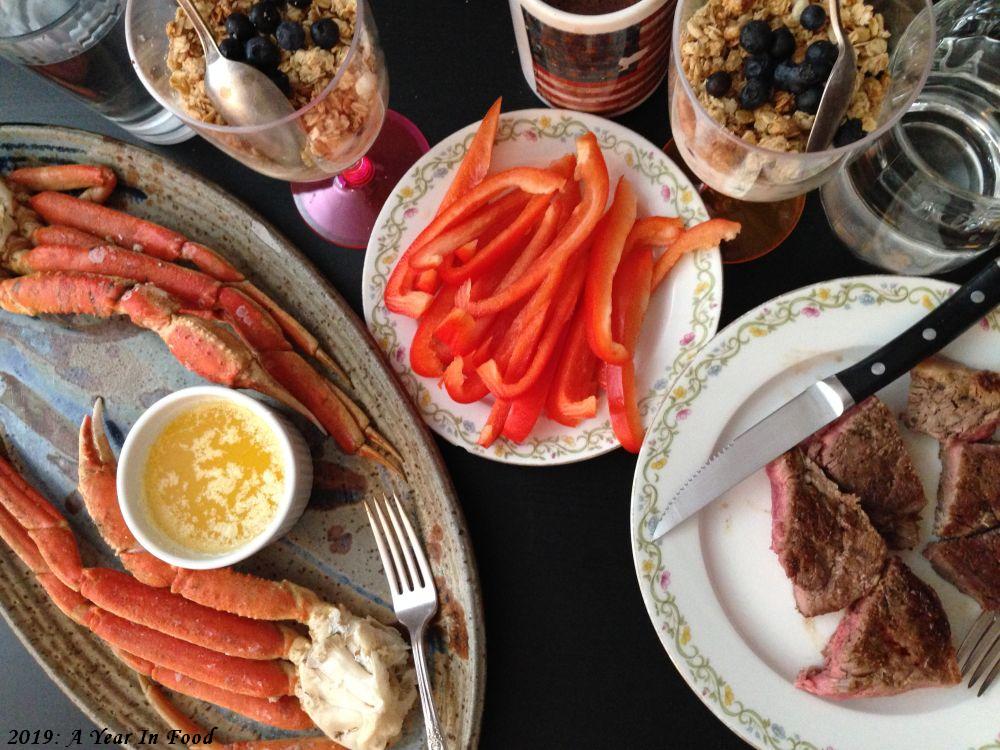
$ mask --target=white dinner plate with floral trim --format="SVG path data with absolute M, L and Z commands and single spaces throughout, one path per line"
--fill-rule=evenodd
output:
M 363 305 L 366 322 L 430 428 L 453 444 L 492 460 L 523 465 L 551 465 L 586 460 L 619 447 L 608 418 L 606 400 L 601 398 L 597 416 L 572 429 L 542 417 L 528 440 L 518 446 L 502 438 L 486 450 L 475 443 L 490 410 L 491 400 L 465 405 L 455 403 L 435 380 L 414 375 L 409 364 L 409 348 L 417 321 L 388 311 L 382 300 L 387 279 L 398 257 L 433 216 L 478 126 L 476 122 L 449 136 L 423 156 L 394 189 L 380 213 L 367 250 L 363 275 Z M 493 155 L 493 172 L 519 165 L 544 166 L 563 154 L 575 152 L 575 138 L 590 129 L 596 134 L 607 163 L 612 186 L 623 173 L 630 178 L 638 196 L 639 215 L 681 216 L 689 225 L 708 218 L 701 200 L 684 173 L 653 144 L 624 127 L 596 116 L 562 110 L 531 109 L 502 114 Z M 652 300 L 638 348 L 636 362 L 641 409 L 647 420 L 671 383 L 697 351 L 717 331 L 722 297 L 721 259 L 717 248 L 684 257 Z
M 822 663 L 821 650 L 840 619 L 839 612 L 806 620 L 795 611 L 791 586 L 770 548 L 770 490 L 762 470 L 655 543 L 649 539 L 663 505 L 714 450 L 811 383 L 870 353 L 919 319 L 956 288 L 932 279 L 873 276 L 827 282 L 790 292 L 744 315 L 707 344 L 671 387 L 654 418 L 639 458 L 633 488 L 630 523 L 636 572 L 647 610 L 665 649 L 686 681 L 718 718 L 752 746 L 768 750 L 1000 750 L 1000 688 L 980 698 L 964 686 L 919 690 L 893 697 L 834 702 L 795 689 L 793 683 L 800 668 Z M 940 464 L 934 439 L 904 430 L 904 439 L 914 458 L 928 497 L 919 549 L 901 554 L 905 562 L 939 593 L 950 620 L 956 645 L 978 614 L 978 606 L 935 574 L 919 552 L 930 537 Z M 1000 314 L 995 312 L 944 351 L 970 366 L 1000 369 Z M 879 395 L 898 414 L 904 407 L 909 378 L 903 378 Z

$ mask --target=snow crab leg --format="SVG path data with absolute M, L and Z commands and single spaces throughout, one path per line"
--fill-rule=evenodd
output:
M 397 733 L 416 695 L 405 645 L 396 631 L 322 601 L 310 591 L 286 582 L 272 582 L 227 571 L 208 571 L 207 585 L 194 588 L 223 594 L 220 599 L 252 612 L 255 598 L 276 592 L 275 602 L 284 617 L 308 620 L 311 640 L 273 622 L 245 618 L 187 601 L 164 588 L 155 589 L 118 571 L 83 567 L 67 577 L 68 585 L 50 570 L 42 543 L 47 541 L 19 522 L 19 517 L 52 519 L 60 514 L 20 476 L 7 459 L 0 455 L 0 536 L 29 568 L 59 609 L 68 617 L 101 638 L 122 661 L 138 673 L 145 695 L 173 726 L 182 717 L 152 681 L 178 692 L 215 703 L 258 721 L 291 731 L 315 728 L 309 705 L 327 705 L 335 710 L 324 719 L 323 730 L 338 737 L 362 737 L 360 747 L 381 747 Z M 302 685 L 302 679 L 314 680 L 305 664 L 332 648 L 335 656 L 325 669 L 343 670 L 347 676 L 340 689 L 348 694 L 343 703 L 330 705 Z M 81 435 L 93 454 L 81 456 L 81 487 L 88 492 L 107 487 L 114 465 L 87 463 L 109 449 L 103 434 L 96 436 L 86 420 Z M 232 747 L 284 749 L 299 747 L 329 750 L 343 746 L 324 736 L 238 744 Z M 102 535 L 128 529 L 109 507 L 114 495 L 86 503 L 102 524 Z M 390 729 L 380 728 L 381 744 L 369 745 L 370 721 L 377 725 L 383 712 Z M 174 574 L 191 573 L 197 585 L 200 572 L 164 567 Z M 59 547 L 76 546 L 72 535 L 59 538 Z M 288 593 L 298 602 L 298 612 L 288 607 Z M 249 592 L 239 590 L 249 583 L 254 587 Z M 279 652 L 291 661 L 271 657 Z M 315 652 L 317 637 L 323 649 Z
M 48 190 L 25 199 L 54 225 L 35 227 L 30 233 L 37 246 L 29 249 L 23 241 L 23 226 L 15 243 L 8 242 L 0 259 L 6 269 L 22 275 L 61 274 L 67 286 L 75 282 L 88 286 L 88 280 L 72 281 L 79 274 L 95 274 L 138 285 L 147 284 L 175 297 L 179 314 L 225 321 L 243 340 L 260 368 L 271 377 L 260 382 L 272 391 L 261 390 L 303 413 L 334 438 L 343 451 L 371 459 L 402 475 L 402 456 L 373 426 L 364 411 L 334 383 L 319 373 L 297 351 L 315 359 L 347 381 L 346 375 L 306 329 L 214 251 L 160 225 L 99 205 L 104 192 L 94 192 L 91 201 Z M 44 187 L 70 189 L 91 185 L 109 193 L 114 176 L 106 166 L 66 165 L 15 170 L 9 178 L 12 185 L 33 189 Z M 16 312 L 68 312 L 49 299 L 33 310 L 28 304 Z M 181 359 L 186 366 L 216 382 L 222 382 L 192 366 L 193 361 Z M 177 259 L 191 261 L 198 270 L 173 263 Z M 273 390 L 276 382 L 285 393 Z

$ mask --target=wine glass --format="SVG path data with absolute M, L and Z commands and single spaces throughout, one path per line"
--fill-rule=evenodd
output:
M 675 12 L 668 80 L 670 123 L 678 154 L 703 184 L 701 192 L 708 206 L 744 224 L 747 231 L 736 244 L 725 243 L 722 248 L 724 261 L 737 262 L 761 256 L 778 245 L 798 222 L 805 193 L 832 178 L 851 159 L 889 130 L 912 104 L 927 78 L 934 49 L 934 30 L 930 0 L 885 0 L 877 5 L 891 36 L 888 41 L 890 58 L 888 72 L 891 79 L 877 118 L 877 127 L 856 142 L 814 153 L 776 151 L 743 141 L 715 120 L 705 109 L 683 71 L 681 60 L 681 35 L 691 17 L 706 0 L 679 0 Z
M 357 0 L 353 38 L 333 78 L 316 97 L 285 118 L 261 125 L 236 127 L 204 121 L 187 109 L 178 90 L 171 85 L 172 70 L 167 66 L 168 44 L 166 25 L 174 19 L 177 6 L 172 0 L 128 0 L 125 19 L 127 43 L 135 71 L 151 95 L 208 141 L 257 172 L 292 183 L 292 194 L 303 219 L 320 235 L 339 246 L 365 248 L 381 206 L 405 171 L 429 148 L 425 137 L 411 121 L 388 108 L 388 73 L 367 0 Z M 287 138 L 288 128 L 297 128 L 301 138 Z

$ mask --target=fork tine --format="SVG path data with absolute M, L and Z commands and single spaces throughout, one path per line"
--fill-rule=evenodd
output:
M 374 536 L 375 540 L 383 565 L 384 570 L 390 585 L 390 589 L 393 596 L 400 594 L 401 590 L 396 575 L 392 559 L 387 551 L 384 535 L 377 521 L 367 500 L 365 500 L 364 505 Z
M 407 564 L 408 573 L 414 589 L 423 588 L 426 584 L 421 581 L 421 576 L 414 559 L 412 551 L 414 540 L 406 535 L 399 520 L 399 515 L 387 496 L 383 493 L 385 507 L 394 529 Z M 403 509 L 399 508 L 400 515 Z
M 999 654 L 997 659 L 996 659 L 992 669 L 983 682 L 977 694 L 977 697 L 981 697 L 991 685 L 1000 671 L 1000 656 Z
M 983 655 L 969 681 L 969 688 L 989 669 L 993 666 L 994 662 L 1000 660 L 1000 627 L 996 627 L 991 629 L 987 636 L 987 648 L 983 651 Z
M 394 494 L 393 498 L 395 502 L 409 538 L 423 578 L 425 582 L 425 585 L 435 589 L 433 578 L 430 567 L 422 546 L 407 515 L 403 510 L 398 497 Z
M 984 611 L 971 627 L 960 645 L 957 656 L 961 671 L 963 675 L 968 671 L 972 656 L 977 650 L 984 637 L 987 633 L 994 620 L 994 614 L 988 611 Z
M 407 567 L 404 565 L 396 535 L 393 528 L 387 520 L 382 505 L 374 495 L 371 500 L 381 524 L 395 565 L 398 577 L 401 583 L 401 588 L 403 592 L 411 591 L 416 587 L 412 582 L 412 577 L 408 575 Z

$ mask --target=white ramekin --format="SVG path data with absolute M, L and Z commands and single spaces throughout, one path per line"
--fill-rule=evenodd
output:
M 176 566 L 191 569 L 208 569 L 224 567 L 245 559 L 288 532 L 299 519 L 308 503 L 312 488 L 313 468 L 308 448 L 299 431 L 270 407 L 243 393 L 219 386 L 197 386 L 175 392 L 157 401 L 142 414 L 127 435 L 121 453 L 116 478 L 119 503 L 125 522 L 142 547 L 163 561 Z M 201 401 L 221 399 L 250 410 L 264 421 L 276 436 L 283 456 L 285 475 L 285 487 L 273 519 L 260 534 L 236 549 L 220 554 L 203 553 L 184 547 L 162 533 L 145 513 L 143 495 L 143 471 L 150 448 L 158 435 L 174 417 Z

